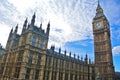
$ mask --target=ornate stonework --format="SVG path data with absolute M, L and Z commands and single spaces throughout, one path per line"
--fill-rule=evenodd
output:
M 110 33 L 110 26 L 108 21 L 106 17 L 103 12 L 103 10 L 98 2 L 98 6 L 96 10 L 96 15 L 93 20 L 93 27 L 94 43 L 94 50 L 95 58 L 96 74 L 99 73 L 100 73 L 100 74 L 102 78 L 102 80 L 115 80 L 115 75 L 113 63 L 112 52 L 111 44 Z

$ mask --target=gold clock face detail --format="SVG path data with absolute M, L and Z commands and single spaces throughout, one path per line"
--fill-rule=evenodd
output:
M 97 28 L 101 28 L 102 25 L 101 22 L 97 22 L 96 25 Z

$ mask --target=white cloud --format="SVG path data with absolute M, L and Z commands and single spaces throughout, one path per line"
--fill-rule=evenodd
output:
M 0 28 L 1 26 L 0 31 L 0 43 L 2 43 L 3 47 L 5 47 L 9 34 L 10 30 L 10 26 L 9 28 L 8 25 L 0 23 Z
M 120 54 L 120 46 L 115 46 L 112 50 L 113 54 Z
M 6 20 L 1 19 L 0 21 L 3 21 L 6 25 L 7 26 L 14 26 L 14 28 L 17 23 L 21 26 L 19 28 L 21 32 L 22 24 L 24 21 L 25 17 L 29 17 L 29 23 L 32 15 L 33 15 L 34 11 L 36 12 L 36 17 L 37 15 L 36 21 L 36 25 L 39 25 L 41 22 L 42 20 L 43 24 L 43 28 L 45 29 L 49 20 L 50 20 L 51 24 L 50 39 L 50 43 L 48 44 L 55 44 L 57 47 L 64 46 L 64 45 L 66 42 L 70 42 L 80 40 L 84 40 L 90 38 L 92 38 L 92 18 L 94 17 L 95 13 L 96 6 L 97 4 L 97 0 L 77 0 L 22 0 L 18 1 L 14 0 L 8 0 L 8 2 L 6 1 L 0 3 L 3 5 L 2 8 L 3 18 L 5 18 Z M 9 32 L 5 32 L 4 34 L 8 33 Z M 5 14 L 4 16 L 5 12 L 7 12 L 6 15 Z M 8 23 L 5 21 L 7 20 L 8 22 Z M 96 5 L 93 4 L 95 4 L 96 2 Z M 10 16 L 5 16 L 8 15 Z M 10 11 L 9 9 L 10 7 Z M 2 16 L 1 14 L 0 16 Z M 10 22 L 10 25 L 9 24 Z

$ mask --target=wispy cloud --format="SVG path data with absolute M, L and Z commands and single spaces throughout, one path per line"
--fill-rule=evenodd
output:
M 95 9 L 97 4 L 95 5 L 93 4 L 95 4 L 97 0 L 89 0 L 91 1 L 85 0 L 71 0 L 67 1 L 63 0 L 29 0 L 31 1 L 27 0 L 18 1 L 14 0 L 7 0 L 9 1 L 4 0 L 1 4 L 2 4 L 2 7 L 1 7 L 3 15 L 0 15 L 7 19 L 7 21 L 11 23 L 14 27 L 18 22 L 20 25 L 19 29 L 20 28 L 21 29 L 23 21 L 24 21 L 25 17 L 29 17 L 29 22 L 31 17 L 34 12 L 35 11 L 37 15 L 36 24 L 37 25 L 39 25 L 41 22 L 42 20 L 44 28 L 46 28 L 47 23 L 50 19 L 51 23 L 50 42 L 49 44 L 54 44 L 57 46 L 65 46 L 63 45 L 67 42 L 70 42 L 80 40 L 84 40 L 89 38 L 93 38 L 91 37 L 92 33 L 92 18 L 94 17 Z M 1 19 L 0 21 L 3 21 L 7 25 L 9 26 L 5 20 Z M 3 13 L 7 12 L 7 14 L 6 15 Z M 24 3 L 25 5 L 22 4 Z M 59 30 L 61 31 L 58 31 Z
M 20 29 L 19 32 L 20 33 L 25 17 L 28 17 L 30 22 L 31 17 L 35 11 L 37 16 L 36 23 L 36 25 L 40 26 L 39 25 L 42 21 L 43 23 L 43 28 L 45 29 L 47 24 L 50 19 L 51 23 L 51 28 L 49 45 L 54 44 L 58 47 L 60 46 L 64 46 L 67 42 L 72 42 L 80 40 L 92 39 L 92 18 L 93 18 L 95 14 L 95 10 L 97 5 L 97 0 L 71 0 L 67 1 L 63 0 L 29 0 L 31 1 L 25 0 L 20 1 L 12 0 L 4 0 L 0 3 L 2 6 L 0 7 L 0 11 L 2 12 L 0 20 L 1 23 L 6 23 L 4 24 L 9 26 L 7 27 L 13 26 L 14 28 L 17 23 L 20 25 L 19 28 Z M 105 3 L 101 3 L 103 7 L 104 9 L 105 7 L 105 12 L 108 16 L 109 19 L 114 22 L 113 20 L 117 18 L 119 16 L 117 12 L 118 12 L 119 8 L 115 8 L 118 3 L 113 2 L 113 0 L 109 0 L 111 1 L 102 1 Z M 113 11 L 110 13 L 108 13 L 108 12 L 115 7 L 114 11 Z M 115 4 L 111 5 L 113 7 L 109 7 L 112 2 Z M 116 13 L 118 15 L 112 15 Z M 27 5 L 23 5 L 23 3 L 25 4 Z M 105 4 L 107 5 L 104 5 Z

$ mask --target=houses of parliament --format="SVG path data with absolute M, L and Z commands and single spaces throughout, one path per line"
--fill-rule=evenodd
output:
M 0 64 L 1 64 L 0 69 L 0 79 L 3 80 L 116 80 L 115 77 L 115 72 L 113 63 L 113 59 L 111 45 L 110 26 L 108 21 L 101 7 L 99 1 L 96 10 L 96 14 L 94 18 L 93 19 L 92 25 L 93 29 L 94 45 L 94 52 L 95 60 L 94 64 L 90 59 L 88 59 L 87 53 L 84 59 L 80 58 L 80 57 L 75 55 L 72 57 L 70 52 L 69 55 L 66 55 L 67 51 L 62 52 L 60 47 L 59 52 L 55 51 L 55 46 L 51 46 L 50 50 L 47 48 L 49 39 L 50 29 L 50 22 L 48 22 L 46 30 L 42 30 L 42 25 L 41 23 L 39 27 L 35 25 L 35 20 L 36 16 L 35 13 L 32 17 L 31 22 L 32 23 L 28 24 L 28 19 L 25 20 L 23 26 L 21 34 L 17 34 L 18 28 L 18 24 L 13 31 L 13 29 L 11 29 L 6 46 L 6 48 Z

